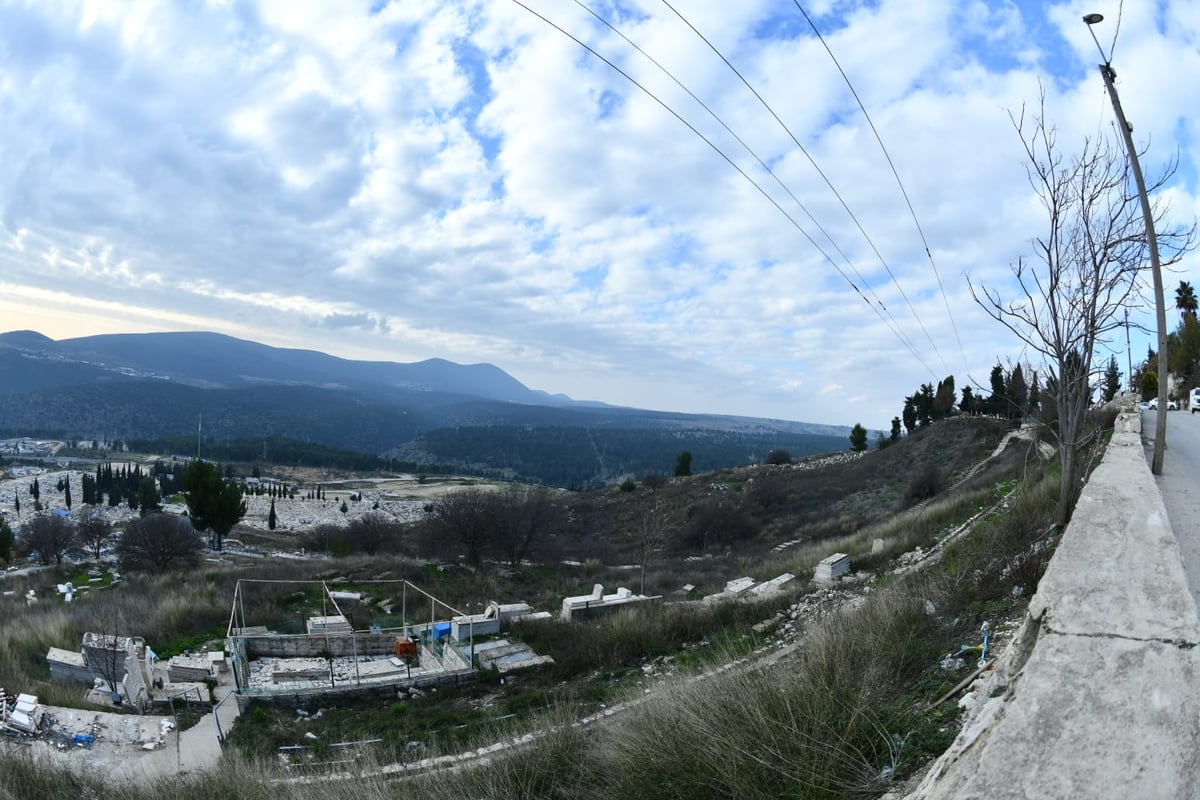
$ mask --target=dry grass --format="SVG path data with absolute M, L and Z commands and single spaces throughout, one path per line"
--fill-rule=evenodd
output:
M 985 514 L 978 529 L 954 542 L 931 571 L 878 582 L 861 607 L 811 627 L 797 655 L 764 669 L 735 669 L 705 680 L 680 680 L 642 705 L 602 726 L 584 729 L 568 725 L 572 709 L 558 708 L 534 727 L 553 726 L 557 733 L 473 767 L 391 783 L 373 773 L 348 782 L 297 784 L 269 763 L 227 758 L 223 769 L 139 786 L 114 787 L 29 766 L 10 756 L 0 757 L 0 770 L 19 777 L 25 797 L 154 800 L 287 797 L 315 800 L 352 795 L 361 798 L 581 798 L 820 798 L 874 796 L 883 789 L 885 768 L 902 775 L 939 746 L 953 726 L 925 714 L 923 701 L 941 692 L 921 685 L 927 670 L 962 634 L 947 622 L 958 617 L 976 626 L 978 610 L 1020 580 L 1030 591 L 1050 551 L 1040 547 L 1054 503 L 1057 477 L 1032 468 L 1004 512 Z M 985 488 L 955 491 L 886 521 L 855 527 L 858 514 L 849 503 L 828 530 L 838 534 L 766 559 L 731 562 L 748 573 L 767 577 L 787 571 L 805 578 L 817 561 L 835 550 L 850 553 L 857 566 L 879 567 L 915 545 L 926 547 L 996 501 L 995 473 Z M 704 614 L 667 607 L 568 629 L 528 626 L 519 635 L 552 640 L 564 660 L 556 679 L 636 661 L 656 653 L 664 642 L 694 641 L 714 630 L 744 630 L 780 607 L 724 606 Z M 148 580 L 138 591 L 180 597 L 148 600 L 145 618 L 156 632 L 177 624 L 203 628 L 208 614 L 226 613 L 234 575 L 218 571 L 160 583 Z M 19 622 L 0 617 L 0 669 L 34 670 L 37 651 L 52 641 L 75 641 L 79 610 L 45 607 Z M 335 574 L 366 577 L 388 567 L 378 562 L 339 562 Z M 612 574 L 597 564 L 547 579 L 569 583 Z M 657 586 L 682 583 L 690 573 L 660 565 L 651 575 Z M 486 579 L 465 574 L 455 578 L 463 592 L 482 588 Z M 256 601 L 264 614 L 276 610 L 279 598 L 266 595 Z M 873 540 L 884 539 L 884 553 L 870 554 Z M 925 600 L 933 601 L 942 617 L 926 614 Z M 203 611 L 199 624 L 186 613 L 193 605 Z M 279 566 L 270 575 L 294 575 L 292 566 Z M 704 567 L 719 581 L 715 558 Z M 965 425 L 951 434 L 970 436 Z

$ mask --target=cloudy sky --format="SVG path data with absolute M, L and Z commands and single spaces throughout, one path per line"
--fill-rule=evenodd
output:
M 1011 115 L 1046 92 L 1046 111 L 1067 147 L 1112 132 L 1112 113 L 1096 66 L 1100 56 L 1081 15 L 1100 11 L 1099 41 L 1113 52 L 1121 96 L 1139 142 L 1151 142 L 1148 173 L 1178 153 L 1180 169 L 1168 192 L 1175 219 L 1198 215 L 1196 143 L 1200 122 L 1200 0 L 1065 3 L 1001 0 L 523 0 L 396 0 L 318 2 L 0 0 L 0 330 L 35 329 L 56 339 L 109 332 L 213 330 L 278 346 L 312 348 L 351 358 L 493 362 L 533 388 L 642 408 L 723 413 L 886 428 L 908 392 L 948 375 L 986 385 L 992 364 L 1030 356 L 972 302 L 968 280 L 1003 287 L 1009 267 L 1046 225 L 1031 195 Z M 867 109 L 899 176 L 898 183 L 849 86 Z M 1186 260 L 1164 281 L 1200 280 Z M 1134 331 L 1133 356 L 1144 356 L 1149 337 Z

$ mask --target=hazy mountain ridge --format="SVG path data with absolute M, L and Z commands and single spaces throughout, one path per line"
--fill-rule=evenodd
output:
M 650 411 L 585 402 L 530 389 L 492 364 L 461 365 L 439 358 L 410 364 L 345 360 L 312 350 L 282 349 L 212 333 L 118 334 L 54 341 L 30 330 L 0 334 L 0 419 L 6 429 L 54 430 L 69 438 L 146 439 L 192 434 L 202 415 L 204 436 L 222 440 L 280 436 L 371 453 L 424 453 L 441 463 L 458 463 L 550 482 L 588 485 L 647 470 L 669 471 L 671 454 L 687 448 L 697 451 L 696 469 L 712 469 L 761 460 L 769 449 L 787 449 L 795 455 L 846 448 L 849 428 L 777 420 Z M 554 449 L 581 447 L 598 455 L 566 457 Z

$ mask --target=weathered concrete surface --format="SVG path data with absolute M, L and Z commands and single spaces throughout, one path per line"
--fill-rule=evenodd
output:
M 1200 796 L 1200 621 L 1162 501 L 1144 458 L 1136 417 L 1123 416 L 1102 462 L 1093 473 L 1014 642 L 964 702 L 967 709 L 963 731 L 910 797 L 922 800 L 976 798 L 1175 798 Z

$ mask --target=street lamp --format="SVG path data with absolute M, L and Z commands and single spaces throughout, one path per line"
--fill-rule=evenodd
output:
M 1137 154 L 1132 138 L 1132 127 L 1125 118 L 1114 83 L 1116 74 L 1111 65 L 1109 56 L 1105 54 L 1091 26 L 1103 21 L 1103 15 L 1093 12 L 1083 17 L 1104 61 L 1099 67 L 1121 131 L 1139 193 L 1149 247 L 1155 299 L 1158 335 L 1158 356 L 1159 372 L 1163 372 L 1167 364 L 1167 341 L 1165 308 L 1157 239 L 1154 226 L 1152 212 Z M 1158 475 L 1162 473 L 1168 403 L 1166 374 L 1159 377 L 1152 473 Z

